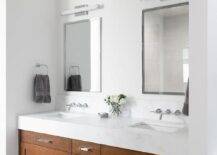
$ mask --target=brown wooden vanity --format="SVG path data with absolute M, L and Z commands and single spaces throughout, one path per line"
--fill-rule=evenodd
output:
M 88 142 L 77 140 L 73 140 L 66 138 L 55 136 L 39 133 L 21 130 L 19 131 L 20 145 L 20 155 L 155 155 L 153 154 L 147 153 L 129 150 L 127 149 L 118 148 L 99 144 Z

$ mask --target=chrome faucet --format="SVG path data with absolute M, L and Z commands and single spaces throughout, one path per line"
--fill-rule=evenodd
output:
M 162 109 L 159 108 L 154 111 L 150 111 L 157 114 L 160 114 L 159 119 L 160 120 L 162 120 L 164 114 L 165 115 L 172 115 L 172 114 L 176 116 L 178 116 L 182 114 L 180 110 L 176 110 L 173 114 L 172 111 L 169 109 L 167 109 L 164 113 Z
M 66 111 L 70 111 L 73 106 L 73 104 L 71 102 L 70 104 L 66 104 L 65 107 Z
M 85 102 L 83 105 L 84 108 L 87 108 L 88 106 L 87 102 L 86 104 Z
M 88 104 L 86 103 L 83 104 L 79 103 L 75 105 L 80 108 L 88 108 Z
M 88 108 L 88 104 L 86 103 L 83 104 L 79 103 L 76 104 L 74 101 L 73 103 L 67 104 L 65 106 L 66 111 L 70 111 L 72 107 L 84 108 Z
M 156 109 L 156 113 L 159 114 L 160 114 L 159 119 L 160 120 L 162 120 L 163 114 L 164 114 L 162 110 L 160 109 Z

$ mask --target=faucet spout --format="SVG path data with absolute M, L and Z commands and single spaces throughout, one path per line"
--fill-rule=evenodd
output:
M 159 120 L 162 120 L 163 116 L 163 113 L 160 113 Z

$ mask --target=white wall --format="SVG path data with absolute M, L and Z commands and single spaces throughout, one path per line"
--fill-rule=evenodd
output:
M 64 104 L 63 99 L 67 102 L 77 101 L 80 102 L 86 102 L 90 105 L 89 112 L 107 111 L 103 98 L 107 95 L 118 93 L 123 93 L 127 95 L 131 104 L 131 114 L 138 117 L 147 117 L 150 113 L 149 111 L 159 107 L 165 108 L 170 108 L 173 110 L 178 109 L 182 109 L 183 97 L 181 96 L 146 95 L 142 94 L 142 47 L 141 43 L 142 35 L 142 10 L 146 8 L 150 8 L 162 5 L 167 5 L 173 3 L 182 2 L 180 1 L 165 1 L 167 2 L 152 1 L 128 0 L 111 0 L 107 1 L 93 0 L 78 0 L 74 1 L 66 0 L 61 2 L 61 9 L 59 10 L 70 9 L 77 5 L 85 3 L 90 4 L 94 4 L 98 2 L 103 2 L 105 7 L 101 10 L 89 13 L 89 16 L 79 17 L 62 17 L 62 21 L 75 21 L 97 16 L 102 17 L 102 93 L 80 93 L 76 92 L 67 94 L 63 93 L 63 66 L 59 66 L 59 81 L 62 81 L 58 84 L 59 92 L 58 90 L 59 96 L 57 104 L 57 108 L 60 108 Z M 58 64 L 63 64 L 61 59 Z M 62 57 L 60 52 L 59 58 Z
M 44 111 L 53 110 L 55 106 L 56 83 L 57 72 L 56 74 L 57 58 L 57 25 L 58 21 L 56 0 L 7 0 L 7 155 L 18 155 L 18 146 L 17 123 L 17 116 L 21 114 L 31 113 Z M 32 101 L 33 91 L 33 79 L 35 71 L 35 65 L 37 62 L 47 64 L 49 68 L 49 72 L 51 85 L 52 104 L 37 104 Z
M 217 33 L 216 29 L 217 25 L 217 20 L 216 22 L 217 15 L 216 11 L 217 7 L 217 1 L 209 0 L 206 1 L 202 0 L 192 0 L 190 10 L 190 45 L 192 53 L 190 53 L 190 76 L 192 82 L 190 86 L 190 110 L 190 114 L 191 118 L 190 125 L 190 142 L 191 146 L 189 155 L 217 155 L 217 125 L 216 121 L 217 115 L 216 111 L 217 107 L 216 100 L 217 102 L 217 72 L 215 68 L 217 65 L 217 54 L 216 52 L 217 46 L 216 42 L 217 38 Z
M 207 110 L 207 155 L 216 155 L 217 153 L 217 121 L 216 123 L 217 113 L 216 111 L 217 107 L 217 72 L 216 68 L 217 64 L 217 51 L 216 53 L 217 45 L 216 43 L 217 39 L 217 29 L 216 31 L 217 23 L 217 11 L 216 13 L 217 7 L 217 1 L 209 0 L 207 2 L 207 30 L 207 82 Z
M 6 153 L 6 0 L 1 0 L 0 3 L 0 123 L 0 138 L 1 136 L 0 145 L 0 153 L 1 155 L 5 155 Z
M 207 56 L 207 52 L 206 54 L 207 48 L 207 6 L 206 1 L 202 0 L 191 0 L 190 3 L 190 31 L 189 29 L 190 35 L 190 74 L 191 81 L 190 88 L 190 131 L 189 136 L 190 150 L 189 155 L 208 155 L 206 152 L 206 146 L 207 142 L 206 139 L 207 117 L 206 119 L 207 111 Z

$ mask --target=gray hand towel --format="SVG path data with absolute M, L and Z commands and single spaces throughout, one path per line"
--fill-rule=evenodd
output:
M 50 88 L 49 76 L 47 75 L 36 75 L 34 81 L 34 101 L 37 103 L 51 103 Z
M 79 75 L 72 75 L 68 78 L 67 85 L 67 90 L 70 91 L 81 91 L 82 90 L 81 81 L 81 76 Z
M 183 113 L 184 114 L 188 116 L 189 114 L 189 78 L 188 80 L 187 87 L 185 97 L 185 101 L 184 106 L 182 111 Z

